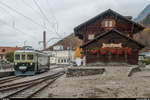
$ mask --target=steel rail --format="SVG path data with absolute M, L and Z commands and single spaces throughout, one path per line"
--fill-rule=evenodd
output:
M 59 73 L 51 75 L 48 76 L 50 77 L 45 77 L 44 79 L 34 83 L 27 86 L 26 86 L 20 90 L 18 90 L 6 96 L 2 97 L 3 98 L 8 98 L 18 94 L 19 93 L 24 91 L 32 87 L 42 83 L 50 79 L 53 79 L 65 73 L 63 72 L 64 73 L 60 72 Z
M 21 84 L 13 86 L 13 85 L 9 87 L 5 87 L 0 89 L 0 92 L 5 92 L 3 91 L 12 90 L 18 88 L 24 87 L 35 83 L 37 81 L 33 82 L 32 82 Z
M 30 94 L 27 98 L 31 98 L 35 95 L 43 90 L 51 84 L 55 82 L 61 75 L 59 76 L 47 83 L 42 87 L 40 88 L 36 91 Z M 62 75 L 64 75 L 63 73 Z
M 13 78 L 18 77 L 16 76 L 10 76 L 6 77 L 0 78 L 0 82 L 1 81 Z
M 42 77 L 31 80 L 22 82 L 11 84 L 6 85 L 2 85 L 1 84 L 0 89 L 2 88 L 9 87 L 21 84 L 23 84 L 35 81 L 48 77 L 52 76 L 52 75 L 48 75 L 43 77 Z M 56 74 L 61 73 L 59 72 L 54 74 L 53 75 L 58 75 Z M 60 71 L 63 72 L 65 71 Z
M 7 79 L 1 80 L 0 79 L 0 84 L 2 84 L 12 81 L 23 78 L 21 77 L 15 76 L 17 77 Z
M 8 87 L 0 88 L 0 92 L 3 92 L 8 90 L 12 90 L 18 88 L 24 87 L 29 85 L 34 84 L 39 81 L 44 79 L 45 78 L 42 79 L 36 80 L 26 83 L 24 83 L 16 85 L 12 85 Z M 48 77 L 44 77 L 46 78 Z

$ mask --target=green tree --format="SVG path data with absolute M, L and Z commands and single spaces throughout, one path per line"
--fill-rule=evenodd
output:
M 13 62 L 14 60 L 14 52 L 10 52 L 6 53 L 5 57 L 7 60 L 8 61 Z

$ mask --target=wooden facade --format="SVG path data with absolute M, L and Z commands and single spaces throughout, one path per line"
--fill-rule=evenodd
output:
M 104 63 L 115 62 L 132 64 L 134 65 L 138 63 L 138 54 L 139 50 L 143 48 L 145 46 L 137 42 L 132 38 L 133 36 L 133 34 L 135 34 L 138 32 L 143 30 L 144 28 L 144 27 L 130 20 L 130 17 L 126 17 L 119 14 L 115 12 L 110 9 L 109 9 L 104 12 L 91 19 L 84 23 L 78 26 L 74 29 L 75 35 L 79 37 L 79 38 L 83 40 L 83 44 L 82 47 L 84 52 L 83 52 L 86 57 L 86 62 L 87 64 L 92 63 L 96 63 L 100 62 Z M 130 48 L 132 51 L 132 52 L 129 56 L 124 50 L 124 53 L 120 55 L 111 53 L 107 50 L 105 55 L 102 55 L 100 52 L 101 49 L 103 49 L 103 44 L 110 45 L 108 44 L 112 44 L 116 45 L 121 44 L 121 48 L 120 46 L 119 49 L 122 48 L 123 51 L 125 47 L 126 48 Z M 93 48 L 97 48 L 98 52 L 95 54 L 93 54 L 89 51 L 93 49 Z M 112 47 L 116 50 L 118 50 L 118 47 Z

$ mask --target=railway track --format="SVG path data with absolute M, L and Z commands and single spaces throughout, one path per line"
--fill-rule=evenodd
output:
M 0 97 L 1 98 L 19 98 L 17 97 L 22 98 L 31 98 L 36 94 L 41 91 L 45 88 L 51 84 L 58 78 L 64 74 L 64 71 L 60 71 L 62 72 L 58 72 L 54 74 L 46 76 L 36 79 L 28 81 L 26 81 L 18 83 L 7 85 L 0 86 L 0 95 L 3 97 Z
M 0 78 L 0 84 L 2 84 L 13 81 L 19 79 L 23 78 L 22 77 L 16 76 L 9 76 L 11 77 Z
M 22 77 L 16 76 L 10 76 L 8 77 L 0 78 L 0 84 L 8 83 L 9 82 L 19 79 L 23 78 Z M 51 68 L 51 70 L 59 68 L 64 68 L 62 67 L 53 67 L 55 68 Z

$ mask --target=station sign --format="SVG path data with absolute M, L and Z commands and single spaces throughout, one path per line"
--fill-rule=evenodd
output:
M 107 44 L 103 43 L 102 46 L 102 48 L 111 47 L 120 47 L 121 48 L 122 47 L 122 43 L 117 44 L 111 43 L 112 44 Z

